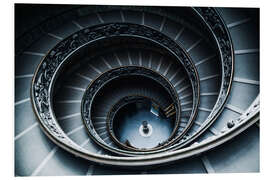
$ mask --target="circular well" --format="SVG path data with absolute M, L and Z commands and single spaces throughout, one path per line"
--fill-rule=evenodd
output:
M 116 138 L 122 143 L 128 146 L 131 146 L 140 149 L 146 149 L 153 148 L 161 144 L 168 139 L 173 131 L 175 122 L 170 118 L 166 117 L 162 109 L 154 102 L 150 99 L 145 97 L 142 101 L 133 102 L 126 104 L 119 109 L 115 115 L 113 121 L 113 130 Z

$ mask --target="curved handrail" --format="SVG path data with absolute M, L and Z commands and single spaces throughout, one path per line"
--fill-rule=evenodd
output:
M 168 142 L 163 146 L 165 147 L 169 145 L 174 142 L 170 141 L 175 135 L 179 127 L 180 121 L 180 113 L 181 111 L 179 98 L 177 93 L 170 82 L 161 75 L 154 71 L 145 67 L 133 66 L 122 66 L 117 68 L 111 69 L 107 71 L 102 74 L 89 84 L 85 92 L 82 100 L 81 107 L 82 115 L 84 123 L 90 134 L 93 140 L 104 148 L 114 152 L 128 155 L 129 154 L 139 154 L 139 150 L 136 150 L 130 147 L 129 150 L 133 150 L 131 152 L 109 146 L 103 141 L 95 130 L 94 127 L 91 116 L 91 111 L 93 102 L 98 91 L 112 80 L 119 79 L 117 78 L 128 76 L 139 76 L 146 77 L 161 85 L 168 93 L 173 103 L 176 107 L 176 117 L 175 126 L 172 133 L 168 139 Z M 163 148 L 161 147 L 156 147 L 148 151 L 152 151 Z M 109 129 L 109 132 L 113 130 Z
M 149 155 L 142 157 L 126 157 L 106 156 L 106 157 L 87 152 L 87 151 L 75 145 L 74 148 L 69 149 L 66 145 L 70 142 L 58 141 L 62 138 L 61 133 L 58 139 L 50 136 L 51 139 L 62 147 L 75 154 L 79 156 L 93 161 L 111 165 L 132 166 L 144 166 L 163 163 L 172 161 L 188 157 L 203 152 L 219 145 L 227 141 L 241 132 L 256 122 L 259 118 L 259 101 L 257 97 L 251 107 L 239 118 L 234 121 L 239 122 L 236 125 L 222 134 L 218 135 L 216 138 L 205 141 L 201 143 L 195 144 L 189 147 L 177 150 L 170 152 L 166 152 L 153 155 Z M 214 121 L 221 111 L 227 98 L 230 89 L 233 71 L 233 54 L 226 54 L 225 52 L 225 57 L 228 61 L 224 64 L 222 78 L 224 80 L 222 83 L 222 88 L 219 95 L 222 98 L 217 103 L 214 108 L 210 116 L 211 122 L 206 121 L 208 125 L 203 126 L 206 128 Z M 224 53 L 224 46 L 226 51 L 228 46 L 227 41 L 221 40 L 223 39 L 216 38 L 217 41 L 221 42 L 220 51 Z M 206 15 L 211 19 L 211 16 L 218 19 L 218 16 L 212 16 L 214 15 L 210 13 Z M 39 80 L 42 89 L 43 87 L 42 76 Z M 46 127 L 42 126 L 46 133 L 48 133 Z M 44 102 L 41 101 L 46 108 L 46 101 Z M 218 24 L 215 28 L 221 28 Z M 213 13 L 215 15 L 215 11 L 209 10 Z M 60 131 L 56 131 L 56 135 L 59 135 L 58 132 Z M 233 49 L 231 44 L 230 50 Z M 207 12 L 201 12 L 202 13 L 209 13 Z M 225 34 L 227 31 L 225 28 Z M 44 91 L 43 93 L 49 93 Z M 39 98 L 42 99 L 42 97 Z
M 188 75 L 191 82 L 193 93 L 193 106 L 189 121 L 185 129 L 170 142 L 174 142 L 182 137 L 191 125 L 196 115 L 199 102 L 199 85 L 198 74 L 195 66 L 186 52 L 181 47 L 168 37 L 155 30 L 145 26 L 128 23 L 114 23 L 110 24 L 98 25 L 97 26 L 86 28 L 70 36 L 56 45 L 40 63 L 35 73 L 32 81 L 31 96 L 32 102 L 39 121 L 47 130 L 53 138 L 59 138 L 64 142 L 68 141 L 67 146 L 73 146 L 75 143 L 64 134 L 57 122 L 52 107 L 52 101 L 53 87 L 59 72 L 64 65 L 69 61 L 70 57 L 80 49 L 87 46 L 89 44 L 110 37 L 124 37 L 128 35 L 129 37 L 142 38 L 158 45 L 165 49 L 177 59 L 182 64 Z M 166 149 L 162 149 L 164 152 Z

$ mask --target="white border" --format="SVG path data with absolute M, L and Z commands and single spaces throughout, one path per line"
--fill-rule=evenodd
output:
M 258 0 L 185 0 L 147 0 L 149 1 L 141 0 L 132 1 L 122 0 L 89 0 L 85 1 L 81 0 L 44 0 L 34 1 L 30 0 L 26 2 L 29 3 L 64 4 L 96 4 L 119 5 L 136 5 L 175 6 L 203 6 L 226 7 L 260 7 L 261 15 L 260 46 L 261 70 L 260 84 L 261 90 L 261 119 L 260 123 L 261 133 L 261 159 L 261 173 L 243 174 L 219 174 L 203 175 L 199 174 L 185 175 L 160 175 L 120 176 L 102 176 L 80 177 L 75 177 L 81 179 L 87 179 L 92 178 L 103 179 L 107 178 L 114 179 L 125 179 L 129 178 L 133 179 L 138 178 L 153 178 L 157 179 L 166 178 L 208 179 L 246 179 L 266 178 L 270 173 L 269 165 L 270 143 L 269 139 L 270 137 L 270 120 L 267 116 L 267 112 L 270 106 L 269 102 L 270 90 L 269 92 L 270 80 L 270 73 L 269 36 L 270 30 L 269 25 L 270 13 L 270 8 L 268 5 L 268 1 Z M 14 93 L 14 3 L 26 3 L 25 1 L 16 1 L 12 0 L 8 2 L 6 1 L 1 3 L 1 39 L 4 39 L 1 43 L 1 75 L 0 75 L 2 87 L 1 88 L 1 111 L 2 123 L 0 133 L 1 142 L 0 155 L 1 153 L 0 173 L 1 179 L 14 179 Z M 62 178 L 69 180 L 74 179 L 74 177 L 26 177 L 20 179 L 56 179 Z

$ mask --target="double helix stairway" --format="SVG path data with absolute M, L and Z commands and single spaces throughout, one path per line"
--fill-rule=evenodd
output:
M 16 5 L 15 12 L 16 22 L 21 12 L 38 8 L 40 16 L 33 17 L 33 25 L 20 23 L 16 24 L 15 64 L 15 176 L 71 175 L 138 174 L 146 174 L 244 172 L 259 172 L 259 42 L 258 9 L 224 8 L 157 7 L 97 6 L 61 6 L 48 13 L 52 5 Z

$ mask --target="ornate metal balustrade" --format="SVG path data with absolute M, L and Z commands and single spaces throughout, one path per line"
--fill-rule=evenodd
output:
M 97 42 L 102 39 L 114 37 L 129 36 L 129 37 L 142 38 L 160 46 L 165 49 L 173 55 L 181 62 L 187 73 L 191 82 L 193 91 L 193 107 L 188 126 L 178 137 L 174 138 L 174 142 L 181 137 L 190 126 L 196 114 L 199 100 L 199 82 L 197 72 L 193 63 L 183 49 L 171 39 L 155 30 L 152 29 L 145 26 L 125 23 L 115 23 L 113 24 L 109 24 L 87 28 L 78 32 L 78 33 L 72 35 L 59 43 L 56 47 L 51 50 L 39 66 L 35 74 L 32 85 L 32 99 L 35 110 L 41 123 L 51 136 L 53 138 L 57 137 L 63 142 L 67 141 L 69 145 L 73 144 L 69 138 L 64 135 L 53 114 L 53 110 L 51 104 L 51 99 L 54 83 L 59 72 L 66 62 L 67 63 L 75 52 L 87 45 Z
M 215 46 L 219 53 L 219 60 L 221 68 L 221 86 L 216 103 L 207 118 L 197 131 L 192 135 L 187 134 L 196 116 L 200 98 L 200 83 L 197 71 L 189 54 L 183 49 L 181 45 L 160 32 L 143 25 L 127 23 L 116 23 L 104 24 L 83 29 L 63 40 L 50 51 L 42 61 L 36 71 L 32 82 L 31 97 L 34 109 L 40 124 L 46 134 L 59 146 L 76 155 L 89 160 L 100 163 L 110 165 L 132 167 L 147 166 L 166 163 L 200 154 L 221 144 L 231 139 L 256 122 L 259 118 L 259 98 L 258 96 L 248 110 L 239 117 L 228 122 L 222 133 L 213 138 L 207 139 L 199 143 L 195 143 L 188 147 L 185 146 L 194 142 L 195 139 L 209 128 L 214 121 L 218 118 L 223 109 L 231 89 L 234 67 L 234 51 L 231 38 L 226 25 L 217 11 L 213 8 L 191 8 L 189 9 L 209 33 L 215 42 Z M 88 88 L 85 94 L 82 104 L 82 112 L 85 124 L 94 140 L 104 148 L 122 155 L 136 156 L 134 157 L 112 156 L 104 156 L 92 153 L 74 143 L 63 131 L 55 118 L 52 106 L 52 99 L 55 82 L 62 70 L 81 50 L 105 39 L 111 39 L 113 38 L 130 38 L 143 40 L 148 42 L 154 44 L 167 52 L 181 63 L 185 70 L 188 76 L 192 86 L 193 104 L 191 113 L 186 128 L 179 134 L 175 134 L 179 125 L 180 113 L 181 109 L 179 103 L 177 94 L 170 84 L 167 79 L 146 69 L 130 66 L 111 70 L 103 74 L 92 83 Z M 141 75 L 149 77 L 163 85 L 172 97 L 173 103 L 176 108 L 176 122 L 174 132 L 169 141 L 163 144 L 153 151 L 145 152 L 140 152 L 137 150 L 129 151 L 113 148 L 106 145 L 96 132 L 91 121 L 91 102 L 94 97 L 96 92 L 108 81 L 112 78 L 127 75 Z M 109 122 L 108 131 L 113 130 Z M 169 14 L 162 14 L 169 18 Z M 136 157 L 139 155 L 146 155 L 142 157 Z M 112 119 L 113 115 L 111 115 L 108 119 Z
M 114 148 L 105 143 L 99 136 L 96 132 L 91 118 L 92 114 L 91 111 L 93 102 L 97 93 L 107 84 L 111 82 L 112 80 L 116 80 L 122 77 L 136 78 L 136 76 L 140 76 L 151 79 L 154 82 L 159 84 L 166 90 L 170 97 L 171 102 L 175 106 L 176 110 L 176 117 L 175 126 L 173 131 L 171 135 L 168 139 L 166 143 L 162 146 L 151 149 L 151 150 L 155 150 L 163 148 L 173 143 L 170 141 L 175 135 L 179 127 L 180 119 L 180 111 L 181 113 L 179 97 L 177 93 L 169 81 L 162 76 L 152 70 L 144 67 L 134 66 L 125 66 L 118 68 L 112 69 L 106 72 L 101 75 L 89 85 L 85 92 L 82 102 L 82 114 L 84 123 L 89 131 L 91 136 L 96 142 L 102 146 L 102 147 L 117 153 L 118 152 L 124 154 L 124 153 L 129 154 L 138 154 L 137 150 L 138 151 L 143 151 L 143 150 L 126 147 L 124 148 L 135 152 L 130 152 L 120 149 Z M 113 134 L 112 125 L 113 113 L 109 113 L 107 118 L 109 134 Z M 122 143 L 117 141 L 119 145 Z M 116 138 L 112 138 L 115 140 L 116 142 Z

